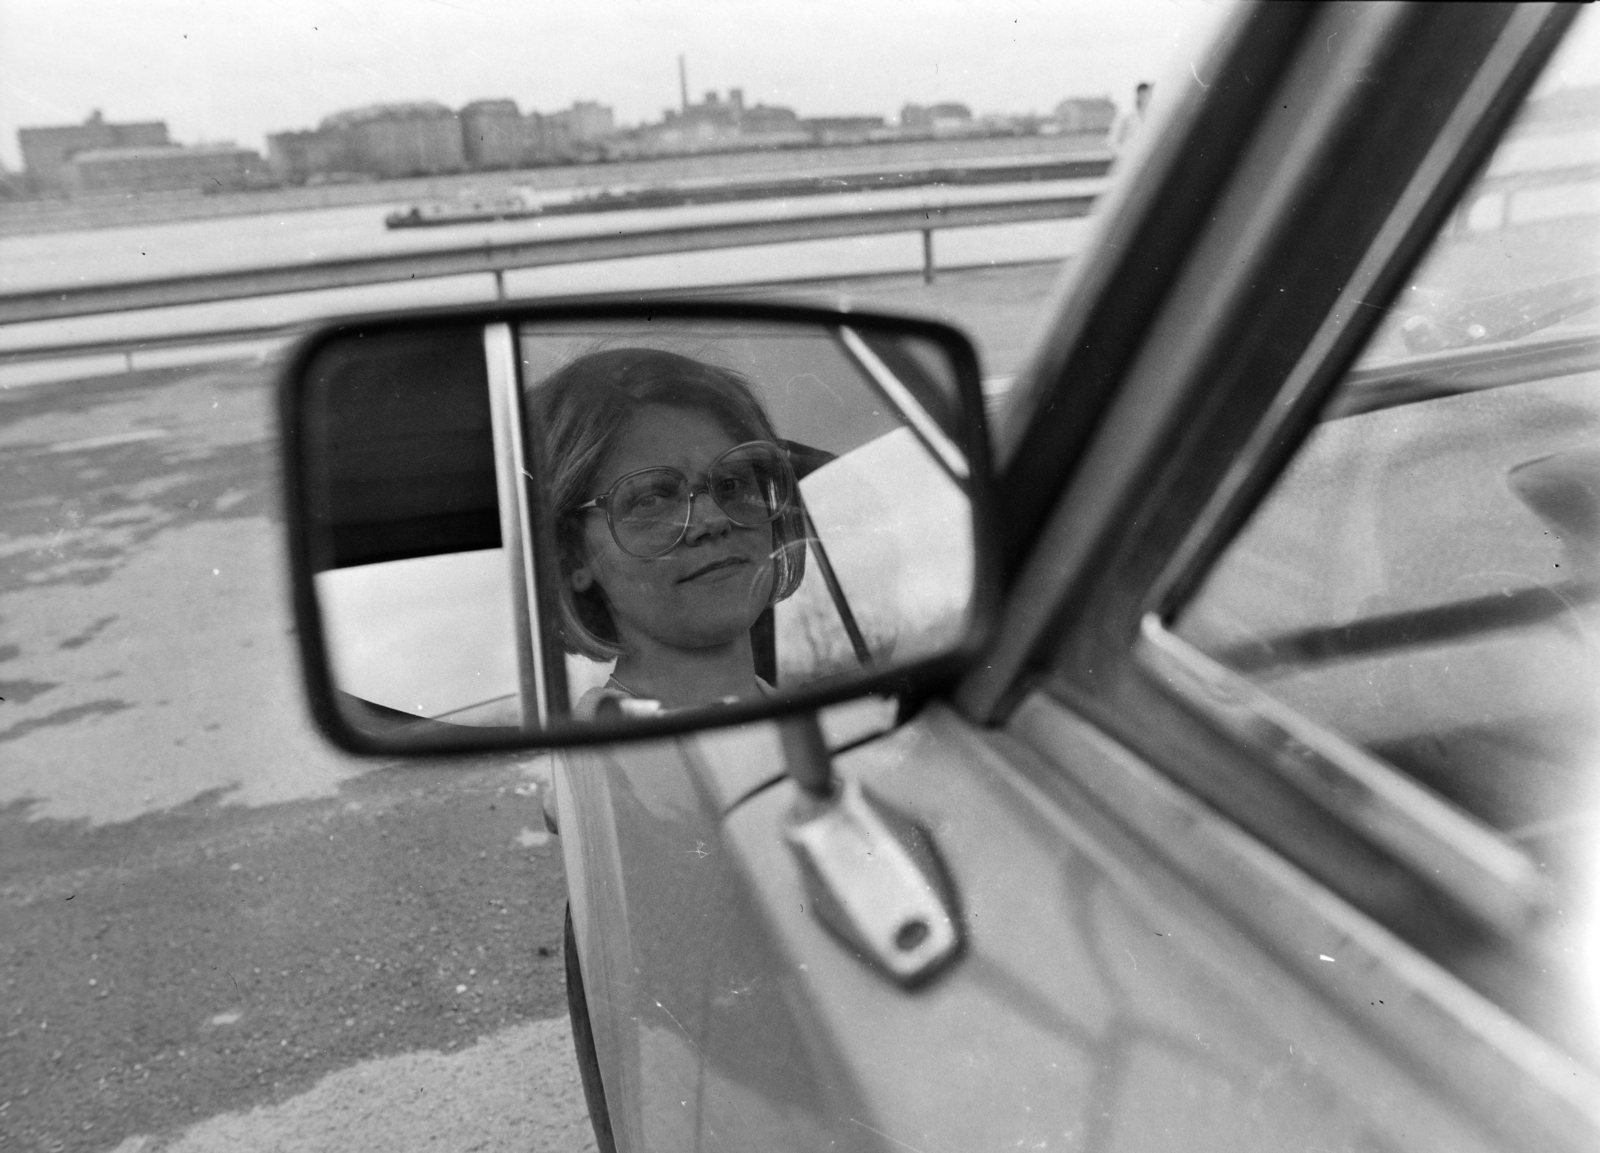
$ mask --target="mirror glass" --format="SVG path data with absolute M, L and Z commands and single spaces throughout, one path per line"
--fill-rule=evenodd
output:
M 342 715 L 356 729 L 386 741 L 424 735 L 431 744 L 476 727 L 535 733 L 601 725 L 623 730 L 640 719 L 778 700 L 818 688 L 834 693 L 953 651 L 970 631 L 976 575 L 968 436 L 979 424 L 946 345 L 888 323 L 842 317 L 832 323 L 636 314 L 354 333 L 326 344 L 309 360 L 300 394 L 302 527 L 328 669 Z

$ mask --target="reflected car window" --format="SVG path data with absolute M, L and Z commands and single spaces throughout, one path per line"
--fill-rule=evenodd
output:
M 562 570 L 562 604 L 548 607 L 549 633 L 563 644 L 574 716 L 588 721 L 610 697 L 635 707 L 716 702 L 739 691 L 771 695 L 860 670 L 886 668 L 936 656 L 958 640 L 969 616 L 974 549 L 965 457 L 917 398 L 937 400 L 950 365 L 916 339 L 851 342 L 829 331 L 776 324 L 674 324 L 657 319 L 645 330 L 636 322 L 529 324 L 519 342 L 534 425 L 541 428 Z M 731 619 L 732 636 L 750 636 L 754 669 L 731 674 L 695 697 L 692 674 L 653 677 L 641 653 L 665 655 L 688 645 L 700 670 L 711 647 L 710 619 L 747 600 Z M 773 453 L 783 499 L 765 510 L 742 510 L 715 493 L 719 462 Z M 900 366 L 875 382 L 862 360 L 880 352 Z M 695 414 L 696 434 L 680 445 L 664 429 Z M 735 567 L 691 577 L 709 559 Z M 737 562 L 748 549 L 778 565 Z M 726 533 L 713 539 L 703 531 L 707 514 Z M 881 379 L 892 379 L 905 395 L 885 393 Z M 598 431 L 623 418 L 608 440 Z

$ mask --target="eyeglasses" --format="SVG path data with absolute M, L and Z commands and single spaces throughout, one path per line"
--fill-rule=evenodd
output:
M 752 528 L 775 521 L 792 503 L 796 482 L 785 452 L 770 441 L 751 441 L 734 446 L 714 460 L 706 472 L 705 484 L 696 487 L 676 468 L 661 466 L 634 471 L 618 479 L 605 494 L 576 507 L 575 512 L 599 507 L 605 511 L 612 536 L 622 551 L 639 558 L 654 558 L 670 552 L 685 536 L 691 519 L 694 497 L 705 492 L 734 524 Z

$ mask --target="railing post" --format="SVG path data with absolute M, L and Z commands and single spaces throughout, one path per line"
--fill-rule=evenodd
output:
M 496 299 L 503 302 L 506 298 L 504 279 L 504 269 L 497 268 L 494 272 Z
M 923 266 L 923 280 L 925 284 L 931 284 L 934 280 L 933 228 L 923 228 L 922 232 Z

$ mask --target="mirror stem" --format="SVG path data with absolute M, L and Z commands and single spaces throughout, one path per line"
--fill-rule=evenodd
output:
M 964 933 L 952 883 L 930 833 L 914 819 L 868 793 L 857 780 L 837 778 L 815 713 L 791 717 L 778 722 L 787 771 L 802 792 L 784 822 L 784 835 L 796 860 L 808 910 L 856 955 L 906 988 L 922 984 L 948 966 L 963 949 Z
M 831 798 L 836 793 L 836 783 L 833 776 L 831 758 L 816 714 L 812 712 L 787 717 L 778 722 L 784 756 L 788 773 L 807 797 L 820 801 Z

